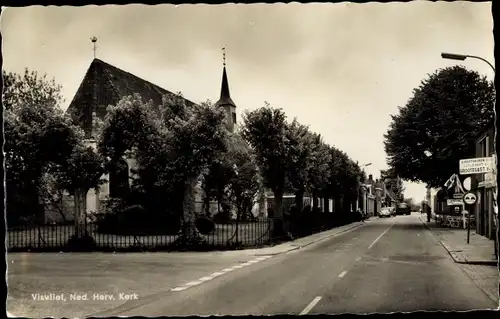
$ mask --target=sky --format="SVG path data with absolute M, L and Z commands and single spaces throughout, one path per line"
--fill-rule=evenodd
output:
M 93 58 L 91 36 L 98 37 L 96 57 L 173 92 L 181 91 L 185 97 L 193 101 L 218 100 L 222 73 L 222 47 L 226 47 L 227 70 L 232 99 L 236 103 L 239 120 L 243 111 L 261 108 L 266 100 L 273 107 L 283 109 L 291 121 L 295 117 L 303 124 L 309 125 L 311 130 L 321 134 L 326 142 L 344 151 L 361 165 L 372 163 L 364 169 L 375 178 L 380 177 L 380 170 L 387 168 L 383 140 L 393 114 L 411 98 L 413 89 L 429 74 L 441 68 L 456 65 L 457 61 L 440 59 L 441 51 L 481 56 L 494 63 L 491 3 L 414 1 L 407 3 L 387 3 L 285 4 L 167 5 L 147 6 L 143 5 L 70 7 L 38 6 L 2 10 L 0 25 L 3 39 L 3 66 L 6 71 L 21 72 L 26 68 L 47 74 L 62 85 L 65 98 L 64 109 L 69 105 Z M 493 80 L 493 72 L 485 62 L 469 59 L 459 63 Z M 425 198 L 425 184 L 405 183 L 405 195 L 419 202 Z

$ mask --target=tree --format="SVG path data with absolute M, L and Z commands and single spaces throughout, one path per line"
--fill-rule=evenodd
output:
M 32 105 L 45 105 L 53 107 L 59 105 L 64 101 L 61 92 L 62 86 L 56 83 L 54 78 L 49 80 L 46 74 L 39 76 L 37 71 L 29 71 L 26 67 L 24 72 L 22 75 L 16 73 L 3 71 L 3 76 L 4 86 L 2 96 L 2 102 L 6 110 L 13 110 Z
M 402 179 L 423 182 L 432 187 L 440 187 L 453 174 L 457 172 L 459 160 L 473 156 L 475 151 L 475 137 L 478 133 L 494 116 L 493 105 L 495 97 L 493 84 L 476 72 L 468 70 L 460 66 L 441 69 L 430 75 L 414 90 L 413 95 L 404 108 L 399 107 L 399 113 L 393 116 L 389 129 L 385 135 L 385 148 L 388 158 L 388 164 Z
M 13 223 L 22 215 L 28 215 L 42 217 L 44 207 L 40 206 L 42 178 L 53 165 L 58 165 L 66 161 L 80 138 L 77 133 L 69 118 L 64 115 L 58 104 L 61 102 L 60 86 L 56 85 L 54 81 L 48 81 L 45 76 L 39 78 L 36 72 L 30 72 L 26 70 L 24 76 L 4 72 L 4 91 L 2 96 L 6 107 L 4 120 L 6 175 L 7 204 L 8 218 Z
M 242 129 L 242 136 L 250 145 L 255 153 L 257 162 L 262 174 L 265 187 L 272 190 L 274 197 L 274 209 L 277 215 L 276 218 L 282 219 L 283 215 L 282 203 L 288 169 L 289 159 L 289 143 L 287 137 L 287 126 L 285 113 L 280 109 L 272 109 L 267 102 L 266 106 L 250 112 L 246 112 L 243 117 L 244 125 Z
M 165 195 L 170 195 L 170 202 L 174 211 L 181 212 L 183 219 L 183 239 L 189 240 L 198 238 L 195 225 L 194 197 L 197 184 L 201 175 L 206 172 L 219 153 L 225 151 L 226 145 L 225 141 L 227 132 L 224 127 L 224 114 L 222 110 L 218 109 L 207 103 L 187 106 L 186 101 L 180 93 L 165 95 L 162 104 L 156 107 L 149 103 L 144 103 L 139 95 L 122 99 L 115 108 L 110 109 L 105 121 L 103 137 L 99 144 L 105 156 L 109 157 L 111 162 L 128 153 L 136 159 L 140 184 L 146 193 L 154 193 L 156 198 L 162 198 L 165 203 Z
M 321 135 L 313 133 L 312 136 L 311 145 L 310 164 L 308 167 L 308 172 L 313 200 L 312 208 L 318 208 L 318 203 L 317 199 L 319 196 L 326 197 L 327 195 L 328 176 L 330 176 L 329 167 L 331 156 L 328 145 L 323 142 Z
M 224 126 L 224 111 L 206 103 L 199 106 L 195 105 L 188 107 L 181 95 L 171 95 L 165 97 L 160 108 L 166 129 L 167 153 L 170 160 L 170 170 L 174 185 L 178 185 L 183 191 L 183 199 L 182 208 L 184 220 L 184 237 L 190 239 L 198 236 L 195 225 L 195 211 L 194 207 L 195 197 L 195 191 L 199 178 L 210 166 L 220 152 L 226 151 L 227 144 L 225 143 L 227 131 Z
M 229 181 L 230 197 L 235 205 L 237 213 L 237 220 L 246 220 L 252 212 L 251 210 L 256 202 L 259 193 L 262 189 L 262 181 L 255 157 L 250 147 L 242 138 L 239 134 L 232 134 L 229 139 L 228 152 L 227 152 L 232 163 L 232 172 Z
M 77 228 L 83 219 L 81 218 L 86 218 L 86 197 L 90 189 L 96 189 L 105 181 L 101 178 L 105 171 L 103 158 L 90 146 L 85 144 L 82 139 L 73 149 L 70 155 L 65 162 L 58 165 L 51 172 L 55 177 L 57 188 L 67 190 L 71 196 L 73 195 L 75 211 L 75 219 Z M 76 235 L 81 235 L 78 231 Z M 83 137 L 83 132 L 80 133 Z
M 312 151 L 313 153 L 313 134 L 310 132 L 308 127 L 299 123 L 295 118 L 288 126 L 286 133 L 289 144 L 289 160 L 287 174 L 287 180 L 289 184 L 290 191 L 294 193 L 295 197 L 295 206 L 302 211 L 304 194 L 311 190 L 311 181 L 309 177 L 310 166 L 313 164 Z
M 214 199 L 217 201 L 217 206 L 218 214 L 220 214 L 220 207 L 222 202 L 228 195 L 228 188 L 232 174 L 234 173 L 230 156 L 227 152 L 221 152 L 209 167 L 206 173 L 202 177 L 201 187 L 204 193 L 204 203 L 205 215 L 209 216 L 210 201 Z
M 393 169 L 389 169 L 387 170 L 381 170 L 381 179 L 386 185 L 386 187 L 392 191 L 396 197 L 395 199 L 399 202 L 402 202 L 404 198 L 404 192 L 405 188 L 404 187 L 403 182 L 400 177 L 396 175 L 394 170 Z

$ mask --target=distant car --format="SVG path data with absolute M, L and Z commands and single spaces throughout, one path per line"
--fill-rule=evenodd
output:
M 389 207 L 389 208 L 391 212 L 391 216 L 395 217 L 396 215 L 396 208 L 394 207 Z
M 404 203 L 399 203 L 396 210 L 396 214 L 399 215 L 409 215 L 411 214 L 411 210 L 409 206 L 407 204 L 403 202 Z
M 389 207 L 386 207 L 382 208 L 379 214 L 379 217 L 391 217 L 392 215 L 391 209 Z

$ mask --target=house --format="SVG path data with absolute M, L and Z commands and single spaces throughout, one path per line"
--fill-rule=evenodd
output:
M 362 199 L 361 210 L 368 214 L 368 216 L 372 216 L 375 214 L 376 208 L 376 197 L 375 182 L 373 179 L 373 175 L 369 174 L 368 179 L 361 187 L 363 195 Z
M 495 239 L 494 226 L 495 225 L 494 218 L 497 218 L 495 212 L 497 205 L 495 199 L 497 191 L 497 185 L 496 172 L 471 175 L 472 179 L 472 185 L 476 187 L 476 191 L 477 200 L 475 204 L 474 210 L 476 221 L 476 233 L 491 239 Z M 495 130 L 494 117 L 488 123 L 478 134 L 476 140 L 476 149 L 475 156 L 476 158 L 487 157 L 492 157 L 496 160 L 495 149 Z M 496 163 L 495 161 L 494 169 L 496 170 Z
M 94 59 L 90 65 L 77 91 L 66 112 L 84 130 L 87 141 L 92 147 L 96 147 L 96 125 L 97 119 L 103 120 L 106 115 L 108 105 L 115 105 L 124 97 L 138 93 L 146 101 L 152 100 L 154 105 L 159 105 L 162 101 L 163 96 L 171 92 L 99 59 Z M 109 181 L 101 186 L 99 190 L 90 190 L 87 195 L 86 212 L 95 212 L 99 210 L 101 202 L 114 197 L 121 197 L 131 185 L 131 181 L 134 177 L 132 171 L 135 165 L 134 158 L 123 157 L 115 169 L 103 178 Z M 220 98 L 215 105 L 225 108 L 228 116 L 226 127 L 232 134 L 236 128 L 236 106 L 230 96 L 226 67 L 224 62 Z M 62 210 L 67 220 L 73 220 L 73 209 L 70 197 L 67 193 L 63 200 Z M 49 213 L 45 220 L 57 220 L 57 214 Z M 202 201 L 200 192 L 198 192 L 196 205 L 200 208 Z M 253 208 L 254 214 L 262 211 L 262 204 Z M 217 212 L 217 206 L 212 203 L 211 208 L 212 213 Z M 192 101 L 185 99 L 187 106 L 196 105 Z

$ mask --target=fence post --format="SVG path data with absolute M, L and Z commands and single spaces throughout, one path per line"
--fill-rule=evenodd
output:
M 38 235 L 38 249 L 42 248 L 41 247 L 41 232 L 40 225 L 41 224 L 37 223 Z

